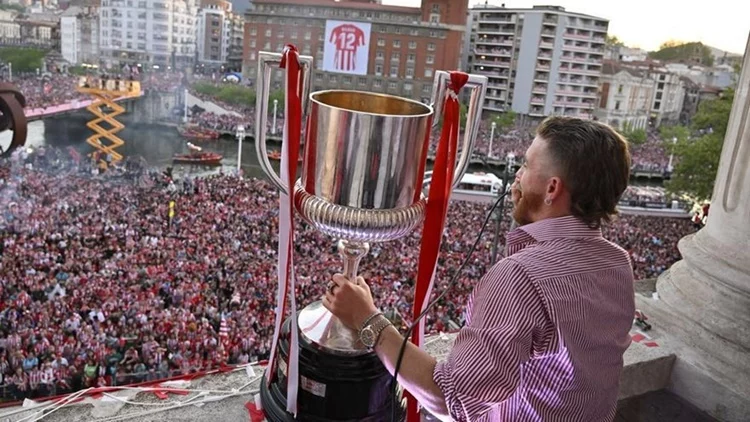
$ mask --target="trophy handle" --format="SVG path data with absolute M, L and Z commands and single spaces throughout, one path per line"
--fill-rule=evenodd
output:
M 482 107 L 484 103 L 488 82 L 488 78 L 485 76 L 470 74 L 466 85 L 470 90 L 466 125 L 461 150 L 453 180 L 452 187 L 456 187 L 460 182 L 467 169 L 479 130 L 479 125 L 481 121 Z M 441 116 L 442 116 L 448 82 L 450 81 L 450 73 L 445 71 L 437 71 L 433 85 L 431 105 L 434 111 L 433 127 L 437 125 Z M 431 179 L 432 171 L 425 172 L 425 179 L 423 183 L 428 183 Z
M 282 54 L 269 52 L 258 52 L 258 76 L 256 86 L 256 110 L 255 139 L 256 151 L 261 168 L 271 181 L 281 192 L 288 193 L 288 188 L 284 184 L 273 168 L 267 154 L 266 131 L 271 74 L 272 68 L 278 68 L 282 59 Z M 303 121 L 306 113 L 310 91 L 310 78 L 313 61 L 313 57 L 300 55 L 299 59 L 302 75 L 302 111 Z

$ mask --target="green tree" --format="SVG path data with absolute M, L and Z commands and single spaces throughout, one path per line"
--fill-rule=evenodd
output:
M 43 60 L 47 53 L 47 50 L 28 48 L 0 48 L 0 60 L 5 63 L 11 63 L 13 72 L 34 72 L 38 69 L 41 69 Z
M 698 111 L 694 117 L 689 131 L 698 135 L 691 138 L 685 134 L 687 129 L 678 127 L 663 130 L 662 135 L 677 137 L 677 142 L 670 148 L 677 160 L 671 178 L 666 184 L 667 190 L 671 193 L 679 195 L 685 195 L 697 201 L 709 200 L 712 194 L 720 159 L 724 139 L 735 93 L 731 90 L 727 90 L 717 99 L 701 102 Z M 667 138 L 665 142 L 669 142 L 672 138 Z
M 620 40 L 617 36 L 611 35 L 606 35 L 605 41 L 605 45 L 608 47 L 621 47 L 625 45 L 623 41 Z
M 495 123 L 498 130 L 503 130 L 512 127 L 515 123 L 517 115 L 514 111 L 510 110 L 503 113 L 494 114 L 491 118 L 491 122 Z
M 633 145 L 641 145 L 646 142 L 647 137 L 647 132 L 643 129 L 637 129 L 633 128 L 630 122 L 624 122 L 622 126 L 620 133 Z
M 465 126 L 467 120 L 468 108 L 465 104 L 460 104 L 460 125 L 463 129 Z
M 693 42 L 687 43 L 676 41 L 667 41 L 661 45 L 659 50 L 649 53 L 649 57 L 653 59 L 667 61 L 691 62 L 698 57 L 701 63 L 707 66 L 713 66 L 713 57 L 710 48 L 699 42 Z

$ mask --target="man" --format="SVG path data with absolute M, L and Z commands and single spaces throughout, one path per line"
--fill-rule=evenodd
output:
M 442 420 L 471 421 L 612 421 L 615 414 L 622 355 L 630 343 L 629 331 L 634 315 L 633 271 L 627 252 L 602 237 L 600 225 L 616 213 L 616 205 L 629 181 L 630 157 L 626 141 L 608 126 L 596 122 L 553 116 L 542 123 L 512 186 L 513 216 L 519 227 L 507 235 L 507 257 L 494 265 L 476 286 L 468 304 L 466 325 L 462 328 L 446 361 L 441 363 L 409 343 L 399 373 L 399 382 L 417 398 L 421 405 Z M 347 326 L 359 331 L 364 344 L 371 346 L 392 374 L 403 338 L 376 310 L 368 285 L 360 278 L 353 283 L 338 274 L 334 276 L 322 303 Z

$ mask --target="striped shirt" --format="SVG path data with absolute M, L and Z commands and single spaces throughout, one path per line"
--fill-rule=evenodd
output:
M 450 415 L 457 421 L 610 421 L 614 418 L 624 352 L 630 344 L 629 332 L 634 314 L 634 295 L 632 266 L 627 252 L 603 238 L 600 229 L 591 229 L 575 217 L 568 216 L 541 221 L 520 227 L 507 235 L 508 256 L 493 267 L 476 286 L 468 304 L 466 325 L 459 333 L 451 353 L 445 362 L 437 363 L 433 376 L 445 397 Z

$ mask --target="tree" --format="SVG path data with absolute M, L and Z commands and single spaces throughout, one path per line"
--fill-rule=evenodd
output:
M 664 42 L 660 45 L 659 50 L 664 50 L 664 49 L 676 47 L 681 46 L 687 44 L 685 41 L 676 40 L 672 39 L 673 40 L 668 40 Z
M 42 69 L 42 62 L 47 53 L 47 51 L 41 49 L 25 48 L 0 48 L 0 59 L 4 63 L 11 63 L 13 72 L 15 73 L 28 72 L 34 72 L 38 69 Z
M 686 43 L 678 41 L 668 41 L 663 43 L 658 51 L 650 52 L 649 57 L 653 59 L 671 62 L 692 63 L 698 62 L 709 67 L 713 65 L 713 55 L 710 48 L 699 42 L 694 42 Z
M 663 135 L 671 135 L 677 138 L 677 142 L 670 148 L 677 159 L 671 178 L 666 184 L 668 192 L 679 195 L 685 195 L 697 201 L 709 200 L 712 194 L 720 159 L 724 139 L 734 96 L 733 90 L 727 90 L 721 97 L 700 103 L 698 111 L 694 117 L 689 131 L 697 136 L 691 138 L 685 134 L 687 129 L 676 128 L 663 130 Z
M 637 129 L 633 128 L 630 122 L 624 122 L 620 131 L 621 134 L 633 145 L 641 145 L 645 142 L 647 138 L 647 132 L 643 129 Z
M 511 110 L 501 113 L 496 114 L 491 117 L 491 122 L 495 123 L 498 130 L 503 130 L 514 126 L 517 116 L 515 112 Z
M 462 128 L 465 127 L 466 122 L 467 118 L 468 108 L 465 104 L 461 104 L 459 114 L 460 112 L 460 125 Z
M 617 36 L 611 35 L 613 36 L 607 35 L 606 36 L 605 41 L 605 45 L 608 47 L 621 47 L 625 45 L 623 41 L 621 41 Z

